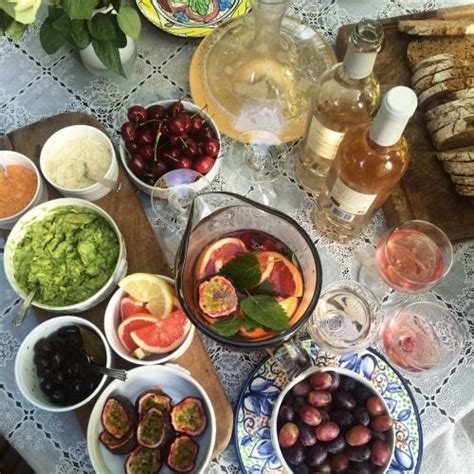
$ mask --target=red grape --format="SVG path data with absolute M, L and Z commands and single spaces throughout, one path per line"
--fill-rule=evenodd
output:
M 149 107 L 148 107 L 147 111 L 149 120 L 150 119 L 162 119 L 166 117 L 166 110 L 162 105 L 156 104 L 158 105 L 153 105 Z
M 203 148 L 204 154 L 205 154 L 214 158 L 215 157 L 219 154 L 220 149 L 220 145 L 218 140 L 214 139 L 210 139 L 203 141 Z
M 379 416 L 385 414 L 385 409 L 384 405 L 382 401 L 379 397 L 375 396 L 373 396 L 367 400 L 366 405 L 368 411 L 371 416 Z
M 281 447 L 285 448 L 293 446 L 297 442 L 299 434 L 299 429 L 297 425 L 291 422 L 286 422 L 280 429 L 278 436 L 278 440 Z
M 327 391 L 322 391 L 316 390 L 309 392 L 309 393 L 307 397 L 308 401 L 311 405 L 319 408 L 320 407 L 325 407 L 331 404 L 332 398 L 331 393 Z
M 342 453 L 337 453 L 332 457 L 331 462 L 331 467 L 334 472 L 339 473 L 337 472 L 342 472 L 346 470 L 349 464 L 349 461 L 347 457 Z
M 193 167 L 194 170 L 203 175 L 207 174 L 212 168 L 214 165 L 215 161 L 212 157 L 206 156 L 201 156 L 195 160 Z
M 339 436 L 340 430 L 339 426 L 333 421 L 324 421 L 320 425 L 316 427 L 316 436 L 317 440 L 322 441 L 331 441 Z
M 377 439 L 372 443 L 371 458 L 372 463 L 378 466 L 383 466 L 387 464 L 390 458 L 391 452 L 390 446 L 385 442 Z
M 135 140 L 137 131 L 136 127 L 133 123 L 129 122 L 125 122 L 121 127 L 121 135 L 125 142 L 132 142 Z
M 321 422 L 321 417 L 320 413 L 318 409 L 310 405 L 304 405 L 298 412 L 299 418 L 305 423 L 311 426 L 318 426 Z
M 305 396 L 310 392 L 311 388 L 307 381 L 305 380 L 298 383 L 292 388 L 292 392 L 296 397 Z
M 351 428 L 346 432 L 345 436 L 347 443 L 351 446 L 359 446 L 367 444 L 370 440 L 372 435 L 370 429 L 365 426 L 361 425 L 356 425 Z
M 131 122 L 136 123 L 142 123 L 146 121 L 148 117 L 148 115 L 146 109 L 142 106 L 138 105 L 134 105 L 128 109 L 128 117 Z
M 373 430 L 379 432 L 383 432 L 387 431 L 393 426 L 393 422 L 392 418 L 388 415 L 381 415 L 372 419 L 370 426 Z
M 330 388 L 333 380 L 331 374 L 328 372 L 316 372 L 311 374 L 309 378 L 309 383 L 313 389 L 318 390 L 326 390 Z

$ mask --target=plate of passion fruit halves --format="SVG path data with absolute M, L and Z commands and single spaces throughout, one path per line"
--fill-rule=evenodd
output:
M 216 425 L 214 411 L 210 400 L 203 388 L 181 367 L 172 364 L 163 366 L 144 366 L 127 371 L 127 382 L 114 381 L 104 391 L 98 399 L 91 414 L 88 426 L 87 439 L 89 454 L 94 470 L 102 474 L 111 473 L 141 474 L 145 472 L 176 473 L 205 473 L 215 445 Z

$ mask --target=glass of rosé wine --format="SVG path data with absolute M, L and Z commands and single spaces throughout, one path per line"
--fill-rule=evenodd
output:
M 401 369 L 412 373 L 431 372 L 445 368 L 459 356 L 465 342 L 465 332 L 454 315 L 447 309 L 437 304 L 430 302 L 413 302 L 398 306 L 390 313 L 386 315 L 381 331 L 379 344 L 387 359 L 394 365 Z
M 388 290 L 387 285 L 395 290 L 404 293 L 421 293 L 430 289 L 447 275 L 451 267 L 453 259 L 453 252 L 451 243 L 445 233 L 438 227 L 428 222 L 420 220 L 412 220 L 390 229 L 380 240 L 375 251 L 375 256 L 371 259 L 369 264 L 363 263 L 360 272 L 359 281 L 370 289 L 378 296 L 383 295 Z

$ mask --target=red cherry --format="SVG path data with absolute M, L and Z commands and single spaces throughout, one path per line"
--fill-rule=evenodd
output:
M 178 146 L 181 145 L 183 139 L 181 136 L 177 135 L 170 135 L 168 140 L 170 145 L 174 146 Z
M 176 166 L 177 169 L 187 169 L 191 168 L 192 162 L 190 158 L 186 157 L 181 157 L 178 161 L 177 165 Z
M 138 177 L 141 177 L 144 171 L 146 166 L 146 162 L 142 156 L 138 154 L 134 154 L 130 159 L 128 162 L 128 165 L 133 174 L 134 174 Z
M 213 157 L 204 155 L 198 158 L 194 161 L 193 169 L 199 173 L 203 175 L 207 174 L 212 168 L 214 165 L 215 161 Z
M 182 150 L 184 155 L 188 157 L 192 158 L 199 154 L 199 148 L 197 144 L 193 141 L 190 139 L 188 140 L 182 144 Z
M 210 139 L 215 138 L 215 135 L 213 130 L 207 125 L 203 126 L 198 136 L 202 138 L 201 139 L 203 142 L 205 138 Z
M 138 150 L 138 146 L 136 142 L 132 141 L 128 141 L 125 145 L 130 154 L 133 154 L 137 152 Z
M 146 174 L 140 179 L 150 186 L 154 186 L 156 182 L 157 178 L 152 174 Z
M 163 159 L 169 162 L 173 162 L 176 163 L 181 156 L 181 152 L 179 148 L 177 147 L 166 147 L 161 151 L 160 155 Z
M 184 110 L 184 106 L 181 101 L 176 101 L 169 105 L 169 106 L 167 110 L 169 116 L 174 117 L 183 112 Z
M 191 133 L 194 134 L 200 132 L 205 123 L 203 118 L 201 116 L 197 115 L 192 118 L 192 122 Z
M 153 160 L 154 158 L 154 149 L 152 145 L 140 145 L 138 149 L 139 154 L 145 159 L 148 160 Z
M 174 118 L 169 121 L 169 129 L 171 134 L 180 135 L 187 133 L 191 130 L 192 123 L 190 117 L 184 114 L 180 114 L 180 115 Z
M 184 128 L 184 133 L 188 134 L 189 133 L 191 132 L 192 128 L 192 120 L 190 116 L 184 113 L 185 114 L 181 114 L 177 117 L 181 119 L 183 128 Z
M 220 144 L 218 140 L 214 139 L 209 139 L 205 141 L 203 141 L 203 148 L 204 154 L 209 155 L 207 156 L 215 157 L 219 154 L 220 148 Z
M 167 172 L 168 168 L 165 162 L 160 160 L 160 161 L 153 162 L 151 166 L 150 167 L 150 171 L 154 176 L 157 179 Z
M 147 111 L 149 120 L 150 119 L 162 119 L 166 117 L 166 109 L 161 105 L 153 105 L 149 107 L 148 107 Z
M 138 130 L 137 139 L 138 146 L 139 145 L 152 145 L 154 144 L 156 135 L 149 129 L 145 128 Z
M 128 109 L 128 117 L 131 122 L 140 124 L 146 121 L 148 116 L 147 113 L 146 109 L 142 106 L 138 105 L 134 105 Z
M 129 122 L 125 122 L 121 127 L 121 135 L 125 142 L 132 142 L 135 140 L 137 131 L 136 127 L 133 123 Z

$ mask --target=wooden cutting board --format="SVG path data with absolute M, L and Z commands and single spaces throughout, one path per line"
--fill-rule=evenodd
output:
M 148 272 L 170 276 L 170 271 L 148 220 L 136 195 L 136 190 L 124 169 L 120 165 L 119 180 L 122 184 L 121 190 L 117 193 L 112 192 L 95 202 L 111 215 L 120 229 L 125 240 L 127 250 L 128 272 Z M 194 339 L 186 353 L 175 362 L 188 370 L 191 374 L 203 387 L 212 401 L 216 417 L 217 427 L 214 456 L 219 455 L 227 446 L 231 436 L 233 424 L 233 412 L 220 380 L 197 330 Z M 41 148 L 50 135 L 63 127 L 80 124 L 93 126 L 105 131 L 96 119 L 83 113 L 70 112 L 44 119 L 0 138 L 0 149 L 12 149 L 24 154 L 38 164 Z M 78 315 L 93 321 L 103 332 L 103 317 L 108 299 L 98 306 Z M 87 425 L 94 403 L 90 403 L 77 410 L 77 415 L 84 430 L 87 431 Z M 114 366 L 128 369 L 134 367 L 115 355 Z M 53 316 L 42 310 L 35 309 L 39 320 L 43 321 Z M 46 182 L 50 199 L 63 197 Z
M 449 176 L 435 157 L 435 151 L 425 126 L 423 112 L 418 110 L 410 121 L 405 133 L 410 149 L 410 163 L 406 174 L 383 207 L 389 226 L 396 225 L 408 220 L 419 219 L 428 221 L 442 228 L 452 241 L 468 239 L 474 237 L 474 199 L 457 195 Z M 381 83 L 383 93 L 395 85 L 410 85 L 410 72 L 406 58 L 407 45 L 413 39 L 421 38 L 400 33 L 397 28 L 397 22 L 401 17 L 382 19 L 385 33 L 384 44 L 375 64 L 375 71 Z M 474 5 L 461 6 L 414 15 L 403 16 L 404 19 L 423 19 L 427 18 L 450 19 L 465 18 L 474 15 Z M 344 56 L 353 25 L 345 25 L 339 29 L 336 45 L 336 52 L 340 61 Z

